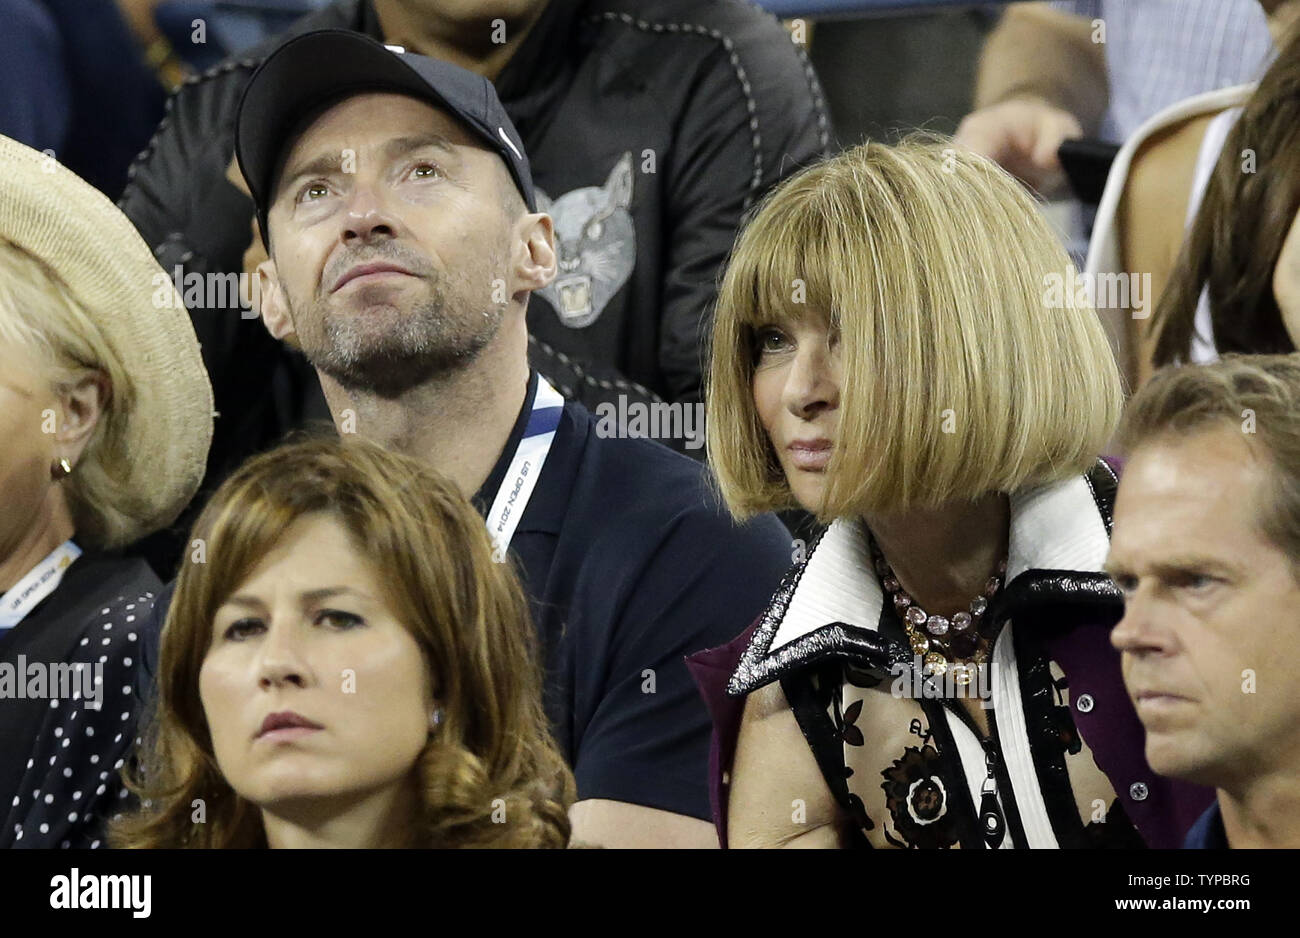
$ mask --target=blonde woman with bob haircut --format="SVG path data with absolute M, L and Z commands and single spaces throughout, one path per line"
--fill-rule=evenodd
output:
M 895 146 L 868 143 L 805 170 L 776 189 L 756 208 L 738 239 L 721 288 L 710 355 L 708 446 L 722 493 L 736 518 L 797 505 L 828 524 L 750 630 L 729 646 L 697 655 L 692 664 L 714 712 L 719 747 L 715 793 L 720 837 L 732 846 L 1027 847 L 1175 844 L 1195 811 L 1143 762 L 1141 727 L 1128 702 L 1108 632 L 1122 612 L 1121 595 L 1103 572 L 1117 475 L 1098 455 L 1117 424 L 1122 398 L 1119 376 L 1096 312 L 1074 301 L 1074 270 L 1031 198 L 997 165 L 934 138 L 912 137 Z
M 157 708 L 132 785 L 143 807 L 115 823 L 112 842 L 123 847 L 565 847 L 574 782 L 550 735 L 541 700 L 541 675 L 527 603 L 511 567 L 495 562 L 482 519 L 450 483 L 420 463 L 360 439 L 306 439 L 253 458 L 223 484 L 194 525 L 190 561 L 183 563 L 161 638 Z M 201 802 L 207 815 L 196 823 L 193 806 Z

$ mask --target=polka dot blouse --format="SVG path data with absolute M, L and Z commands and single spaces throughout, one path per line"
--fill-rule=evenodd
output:
M 140 596 L 124 595 L 102 606 L 86 627 L 65 661 L 89 665 L 95 690 L 89 701 L 81 692 L 82 678 L 71 680 L 72 698 L 49 700 L 29 752 L 17 756 L 25 760 L 26 771 L 11 804 L 0 807 L 9 820 L 0 832 L 0 847 L 103 848 L 105 821 L 124 807 L 129 796 L 119 775 L 136 742 L 137 722 L 143 703 L 135 685 L 142 627 L 147 620 L 155 594 L 149 591 Z

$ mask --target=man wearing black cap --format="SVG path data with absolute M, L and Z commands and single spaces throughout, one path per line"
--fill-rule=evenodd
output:
M 539 204 L 555 221 L 559 274 L 545 290 L 533 292 L 529 304 L 530 359 L 566 396 L 588 405 L 666 401 L 692 403 L 700 401 L 701 344 L 719 273 L 743 214 L 768 188 L 828 150 L 831 126 L 808 59 L 772 17 L 747 0 L 334 0 L 278 37 L 188 82 L 173 99 L 154 139 L 136 164 L 121 204 L 167 271 L 216 278 L 254 267 L 262 244 L 252 233 L 253 210 L 232 161 L 235 110 L 251 72 L 286 37 L 324 28 L 343 28 L 459 65 L 492 80 L 531 159 Z M 293 349 L 273 340 L 233 302 L 188 299 L 220 411 L 205 489 L 210 489 L 247 456 L 324 411 L 314 372 Z M 661 440 L 698 456 L 679 435 Z
M 611 846 L 712 846 L 707 790 L 709 719 L 684 666 L 683 655 L 732 639 L 764 605 L 789 563 L 789 541 L 780 523 L 769 517 L 738 528 L 723 514 L 699 464 L 647 440 L 602 438 L 586 408 L 563 399 L 528 363 L 525 312 L 530 294 L 552 281 L 557 267 L 552 219 L 538 211 L 527 157 L 489 82 L 449 64 L 393 51 L 351 32 L 325 31 L 296 38 L 272 55 L 250 81 L 237 123 L 237 151 L 266 233 L 270 258 L 260 265 L 263 321 L 277 339 L 295 338 L 316 367 L 336 425 L 426 461 L 453 479 L 484 513 L 500 559 L 516 563 L 530 598 L 547 669 L 546 710 L 577 779 L 579 803 L 573 808 L 574 841 Z

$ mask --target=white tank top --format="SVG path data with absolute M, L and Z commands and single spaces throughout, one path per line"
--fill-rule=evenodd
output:
M 1228 132 L 1240 113 L 1242 105 L 1256 89 L 1250 84 L 1211 92 L 1181 101 L 1149 119 L 1124 143 L 1112 166 L 1097 213 L 1089 246 L 1085 269 L 1090 278 L 1122 270 L 1122 263 L 1117 218 L 1133 157 L 1142 145 L 1159 131 L 1193 117 L 1208 114 L 1214 115 L 1201 142 L 1188 196 L 1188 207 L 1184 230 L 1199 208 L 1214 165 L 1219 157 Z M 1211 361 L 1216 360 L 1207 308 L 1195 315 L 1191 359 L 1195 361 Z M 1112 311 L 1099 308 L 1098 312 L 1104 315 Z
M 1196 168 L 1192 174 L 1192 189 L 1187 195 L 1187 217 L 1184 223 L 1185 230 L 1189 232 L 1205 197 L 1205 191 L 1231 129 L 1241 115 L 1241 108 L 1235 107 L 1219 113 L 1206 127 L 1200 150 L 1196 155 Z M 1219 360 L 1219 350 L 1214 347 L 1214 327 L 1210 320 L 1210 294 L 1204 286 L 1196 303 L 1196 317 L 1192 324 L 1191 362 L 1205 364 Z

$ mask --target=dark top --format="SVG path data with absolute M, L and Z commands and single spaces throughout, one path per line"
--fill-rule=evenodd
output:
M 559 744 L 576 777 L 579 799 L 606 799 L 644 805 L 702 819 L 711 818 L 707 773 L 711 721 L 685 666 L 684 656 L 733 639 L 762 609 L 790 563 L 791 547 L 786 529 L 771 515 L 738 527 L 723 510 L 701 465 L 650 440 L 600 438 L 595 420 L 579 403 L 565 405 L 550 452 L 508 550 L 528 594 L 546 668 L 545 706 Z M 474 501 L 482 514 L 487 512 L 525 428 L 538 382 L 534 371 L 523 408 L 499 460 Z M 164 618 L 171 587 L 157 602 L 158 622 Z
M 702 344 L 718 275 L 745 211 L 767 189 L 828 150 L 831 126 L 808 59 L 774 18 L 745 0 L 552 0 L 494 84 L 524 143 L 541 203 L 554 219 L 560 272 L 554 284 L 533 294 L 528 311 L 532 361 L 566 397 L 594 406 L 619 395 L 699 400 Z M 224 177 L 233 153 L 234 120 L 241 93 L 258 62 L 287 38 L 315 29 L 343 27 L 383 39 L 378 19 L 367 0 L 340 0 L 301 19 L 286 33 L 191 80 L 172 98 L 154 139 L 136 164 L 120 204 L 170 275 L 178 265 L 188 274 L 239 272 L 251 237 L 252 203 Z M 315 374 L 302 357 L 271 338 L 255 315 L 241 319 L 240 303 L 224 291 L 217 297 L 183 293 L 196 327 L 220 416 L 208 465 L 216 480 L 305 420 L 328 417 Z
M 1185 849 L 1229 849 L 1219 804 L 1217 798 L 1197 820 L 1187 834 L 1183 845 Z
M 141 706 L 136 679 L 141 635 L 154 597 L 162 584 L 143 561 L 87 552 L 70 565 L 58 587 L 13 628 L 0 633 L 0 807 L 6 820 L 0 827 L 0 847 L 101 847 L 104 822 L 126 794 L 118 774 L 135 740 L 137 719 Z M 90 684 L 79 671 L 66 670 L 66 684 L 52 664 L 85 664 Z M 90 696 L 100 707 L 87 706 L 84 687 L 99 687 Z
M 4 27 L 0 32 L 0 103 L 0 133 L 40 150 L 51 149 L 58 160 L 111 198 L 118 198 L 126 182 L 128 167 L 148 141 L 164 111 L 165 91 L 144 60 L 144 55 L 115 0 L 7 0 L 3 5 Z
M 995 782 L 1005 809 L 1005 829 L 1016 846 L 1028 843 L 1016 798 L 1035 799 L 1031 784 L 1012 787 L 1004 754 L 1015 753 L 1019 764 L 1035 768 L 1044 813 L 1060 847 L 1135 846 L 1130 823 L 1148 847 L 1177 848 L 1192 821 L 1215 797 L 1212 789 L 1158 776 L 1145 760 L 1143 728 L 1125 690 L 1119 657 L 1109 637 L 1122 612 L 1122 595 L 1101 569 L 1108 546 L 1117 481 L 1115 468 L 1100 461 L 1082 477 L 1011 496 L 1008 582 L 985 613 L 991 622 L 1014 621 L 1015 665 L 1023 718 L 998 721 L 999 710 L 989 710 Z M 892 724 L 881 717 L 903 707 L 918 717 L 907 732 L 888 735 L 892 746 L 905 734 L 918 757 L 925 755 L 921 735 L 929 724 L 940 760 L 951 760 L 955 748 L 939 700 L 908 701 L 894 696 L 896 668 L 909 675 L 914 662 L 901 627 L 874 574 L 857 523 L 836 522 L 790 572 L 766 611 L 743 636 L 727 645 L 693 656 L 690 664 L 715 721 L 716 742 L 711 757 L 711 788 L 720 842 L 725 845 L 731 771 L 747 693 L 778 679 L 832 793 L 855 824 L 854 842 L 862 847 L 891 830 L 915 836 L 914 845 L 933 845 L 942 824 L 911 825 L 914 788 L 899 788 L 900 781 L 933 775 L 931 762 L 918 763 L 895 751 L 893 770 L 871 775 L 865 770 Z M 983 847 L 976 797 L 951 783 L 944 786 L 945 843 Z M 1103 816 L 1085 822 L 1087 801 L 1076 782 L 1095 790 L 1096 775 L 1087 769 L 1085 749 L 1116 795 Z M 962 767 L 939 761 L 940 778 L 967 778 Z M 889 800 L 870 817 L 864 804 L 882 790 Z

